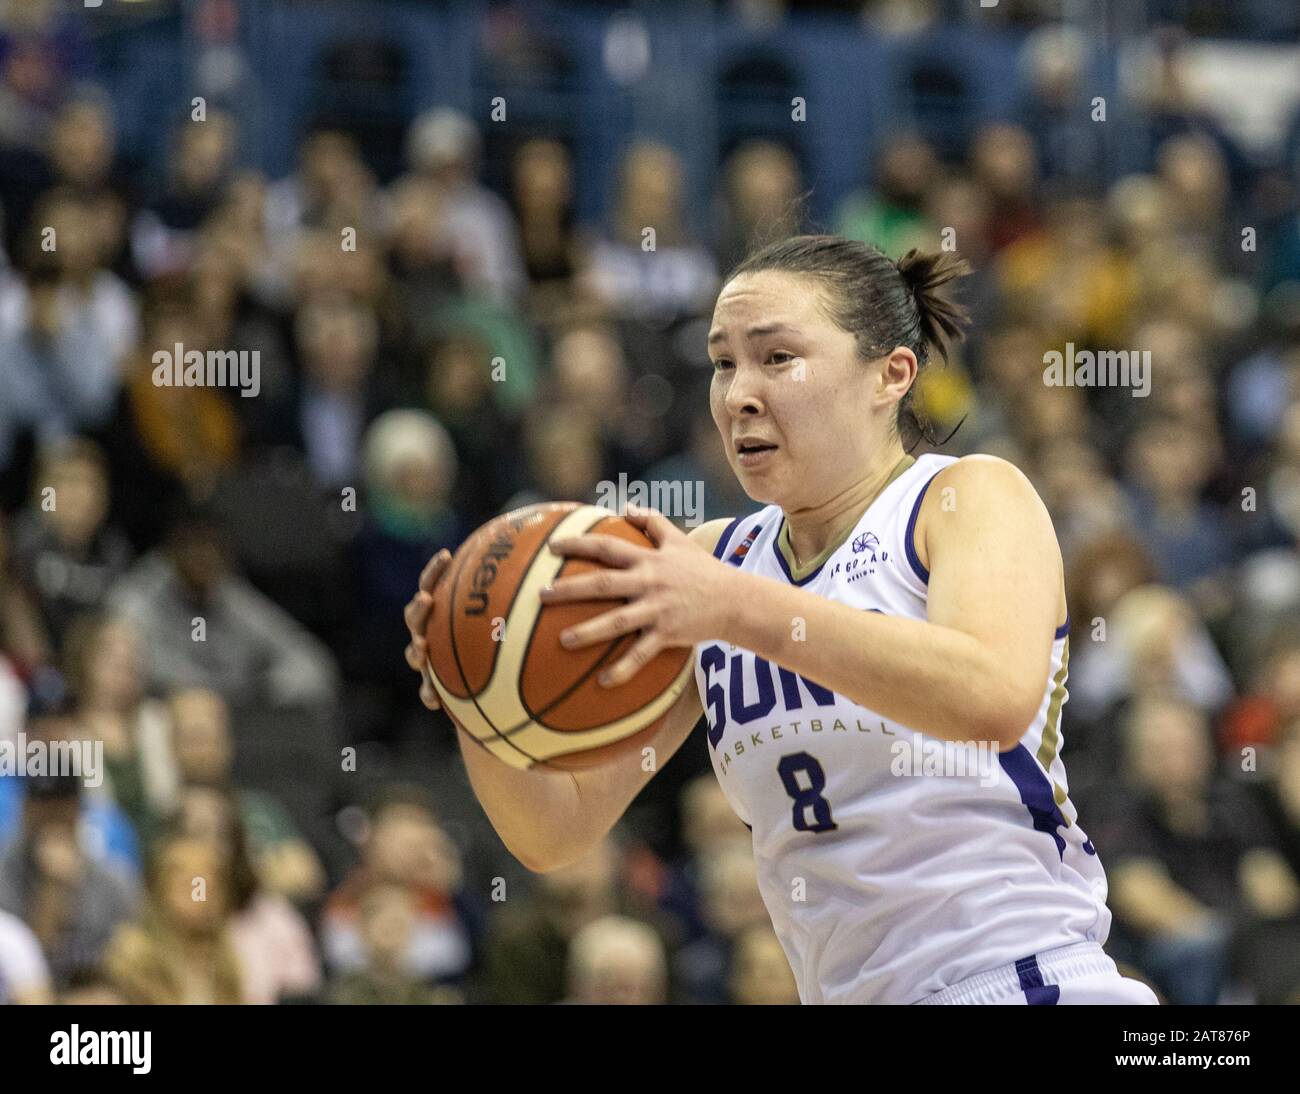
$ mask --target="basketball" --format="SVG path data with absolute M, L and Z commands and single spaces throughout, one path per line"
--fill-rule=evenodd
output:
M 584 559 L 566 559 L 546 549 L 550 540 L 591 533 L 615 536 L 650 548 L 652 544 L 638 528 L 604 508 L 570 502 L 531 505 L 500 516 L 479 528 L 459 549 L 438 588 L 427 634 L 431 674 L 444 709 L 462 731 L 509 765 L 525 769 L 539 763 L 565 769 L 598 765 L 645 745 L 690 679 L 690 649 L 663 650 L 626 683 L 610 689 L 599 684 L 596 678 L 637 640 L 636 633 L 576 650 L 566 650 L 559 641 L 563 630 L 614 609 L 622 601 L 598 600 L 542 605 L 538 591 L 555 580 L 591 571 L 601 564 Z

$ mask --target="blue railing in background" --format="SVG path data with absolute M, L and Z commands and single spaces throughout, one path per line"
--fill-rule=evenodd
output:
M 487 180 L 500 187 L 505 182 L 509 152 L 530 134 L 555 135 L 570 144 L 580 177 L 605 181 L 581 190 L 580 217 L 600 218 L 612 195 L 618 157 L 633 134 L 663 138 L 684 156 L 694 209 L 706 218 L 721 157 L 745 137 L 764 136 L 784 141 L 798 154 L 813 192 L 813 213 L 825 219 L 839 200 L 866 177 L 872 153 L 891 132 L 914 127 L 949 155 L 959 155 L 975 126 L 997 118 L 1018 119 L 1026 97 L 1016 62 L 1027 28 L 972 16 L 913 39 L 871 35 L 851 16 L 795 12 L 774 30 L 747 30 L 706 3 L 609 5 L 544 2 L 523 6 L 541 48 L 527 55 L 490 51 L 487 40 L 505 29 L 495 5 L 467 0 L 453 3 L 260 0 L 242 6 L 239 38 L 248 76 L 233 90 L 212 97 L 238 116 L 244 159 L 277 177 L 292 169 L 300 136 L 316 120 L 344 124 L 358 135 L 370 161 L 385 179 L 401 170 L 405 126 L 425 107 L 447 103 L 474 115 L 484 129 Z M 183 3 L 169 15 L 98 38 L 99 76 L 118 105 L 123 150 L 157 170 L 169 134 L 204 87 L 199 44 L 188 29 L 194 5 Z M 1197 0 L 1149 0 L 1077 22 L 1090 42 L 1089 94 L 1115 96 L 1115 46 L 1161 13 L 1204 22 L 1214 8 Z M 1140 166 L 1147 149 L 1142 120 L 1131 112 L 1113 112 L 1095 169 L 1098 183 Z M 616 19 L 625 34 L 643 33 L 651 61 L 643 79 L 620 83 L 605 61 Z M 1255 14 L 1255 29 L 1284 27 L 1300 19 L 1294 1 L 1252 0 L 1241 9 Z M 798 94 L 807 101 L 807 121 L 791 121 L 791 99 Z M 506 100 L 506 122 L 488 121 L 493 96 Z M 1104 7 L 1103 0 L 1078 0 L 1075 11 Z

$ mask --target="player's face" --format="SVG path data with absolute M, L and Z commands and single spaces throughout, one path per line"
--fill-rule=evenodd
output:
M 884 407 L 879 406 L 880 369 L 860 359 L 853 335 L 837 326 L 822 310 L 815 281 L 805 276 L 768 271 L 738 276 L 725 285 L 716 303 L 710 335 L 709 354 L 714 366 L 710 398 L 712 415 L 723 440 L 728 460 L 747 494 L 756 501 L 779 504 L 787 511 L 820 505 L 844 490 L 869 466 L 871 452 L 883 440 Z

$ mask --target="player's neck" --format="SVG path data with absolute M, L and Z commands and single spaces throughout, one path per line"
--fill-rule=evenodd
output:
M 785 513 L 785 521 L 789 544 L 800 566 L 804 567 L 828 550 L 843 541 L 868 508 L 891 482 L 914 461 L 897 443 L 884 448 L 872 462 L 868 470 L 849 488 L 817 507 Z

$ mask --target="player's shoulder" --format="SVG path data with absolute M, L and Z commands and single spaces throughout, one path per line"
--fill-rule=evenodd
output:
M 939 469 L 932 478 L 932 485 L 937 487 L 968 488 L 990 496 L 1038 495 L 1029 479 L 1015 464 L 998 456 L 977 453 L 956 458 Z
M 1055 542 L 1050 514 L 1034 486 L 1024 472 L 1007 460 L 987 454 L 971 454 L 949 463 L 935 474 L 917 515 L 914 538 L 918 555 L 927 567 L 930 551 L 947 541 L 969 549 L 973 538 L 987 534 L 1004 535 L 1011 529 L 1022 535 L 1041 534 Z
M 688 530 L 688 537 L 693 542 L 711 552 L 715 550 L 724 533 L 735 523 L 734 518 L 721 518 L 709 521 Z

